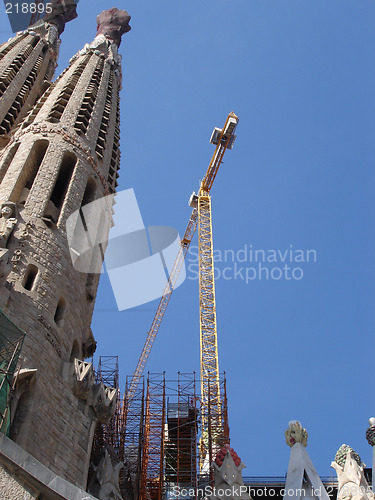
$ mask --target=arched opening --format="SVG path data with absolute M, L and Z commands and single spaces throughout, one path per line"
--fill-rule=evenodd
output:
M 26 202 L 30 191 L 33 185 L 38 172 L 44 158 L 50 142 L 46 140 L 38 140 L 33 145 L 23 167 L 9 200 L 10 201 L 24 205 Z
M 79 344 L 78 344 L 77 340 L 74 340 L 71 352 L 70 358 L 70 362 L 73 362 L 75 358 L 76 359 L 81 359 L 80 352 Z
M 72 152 L 65 152 L 63 156 L 58 175 L 55 182 L 54 186 L 46 207 L 44 217 L 50 220 L 56 224 L 58 221 L 65 198 L 73 173 L 78 158 Z
M 90 203 L 95 200 L 96 187 L 96 183 L 93 178 L 89 178 L 87 182 L 84 194 L 82 201 L 81 206 L 82 207 Z
M 94 245 L 92 249 L 89 272 L 87 275 L 86 284 L 86 297 L 90 303 L 94 300 L 98 283 L 98 279 L 95 279 L 99 276 L 104 260 L 104 255 L 107 244 L 107 240 L 110 227 L 110 221 L 107 214 L 102 209 L 97 229 L 96 240 L 93 243 Z
M 55 323 L 59 326 L 61 326 L 62 322 L 65 315 L 66 305 L 66 303 L 63 297 L 60 297 L 57 305 L 55 313 L 54 318 Z
M 5 159 L 0 168 L 0 182 L 2 181 L 7 171 L 17 152 L 20 145 L 20 143 L 17 143 L 13 145 L 13 146 L 10 150 L 5 158 Z
M 38 274 L 38 269 L 35 265 L 31 264 L 30 263 L 27 267 L 23 280 L 22 285 L 26 290 L 30 291 L 34 289 L 35 285 L 36 278 Z

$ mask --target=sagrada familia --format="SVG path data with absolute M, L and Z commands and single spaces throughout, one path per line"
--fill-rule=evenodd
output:
M 40 500 L 141 499 L 137 491 L 122 493 L 119 488 L 119 471 L 124 464 L 107 455 L 95 466 L 91 463 L 93 438 L 98 423 L 107 423 L 115 412 L 117 391 L 113 388 L 96 381 L 91 363 L 85 361 L 95 352 L 96 344 L 90 327 L 100 274 L 90 271 L 102 262 L 105 248 L 101 245 L 92 245 L 84 257 L 90 264 L 88 272 L 77 270 L 67 236 L 67 220 L 94 201 L 115 193 L 120 165 L 120 123 L 121 57 L 118 52 L 122 35 L 131 30 L 128 12 L 112 8 L 97 15 L 97 35 L 75 55 L 57 79 L 53 81 L 60 45 L 60 36 L 68 22 L 77 16 L 75 0 L 53 0 L 52 12 L 0 46 L 0 418 L 0 498 L 6 500 Z M 299 500 L 303 496 L 328 500 L 328 495 L 306 451 L 307 433 L 298 422 L 292 422 L 286 433 L 286 440 L 291 449 L 290 463 L 283 496 Z M 372 500 L 373 496 L 365 477 L 363 464 L 357 454 L 345 444 L 336 455 L 333 465 L 338 474 L 337 499 Z M 228 445 L 219 452 L 214 463 L 216 488 L 208 498 L 249 499 L 242 477 L 243 463 Z M 371 446 L 375 446 L 375 420 L 370 422 L 367 437 Z M 80 241 L 76 241 L 73 249 L 77 258 L 81 257 Z M 109 224 L 99 223 L 100 231 L 109 232 Z

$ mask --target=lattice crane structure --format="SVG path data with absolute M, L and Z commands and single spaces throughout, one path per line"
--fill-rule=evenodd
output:
M 194 234 L 198 225 L 199 247 L 199 279 L 200 301 L 200 342 L 201 364 L 201 405 L 200 409 L 202 426 L 201 430 L 200 453 L 200 467 L 201 471 L 207 467 L 220 443 L 221 408 L 217 338 L 216 310 L 213 251 L 211 199 L 210 192 L 226 150 L 232 148 L 236 137 L 235 132 L 238 122 L 238 118 L 232 111 L 228 116 L 223 128 L 214 128 L 210 141 L 216 148 L 197 194 L 193 193 L 189 201 L 189 206 L 193 209 L 175 261 L 162 297 L 160 301 L 131 381 L 125 394 L 123 408 L 123 421 L 126 422 L 126 414 L 137 388 L 162 320 Z

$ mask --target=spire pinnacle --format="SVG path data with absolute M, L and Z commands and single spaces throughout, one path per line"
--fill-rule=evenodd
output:
M 121 43 L 121 38 L 123 34 L 128 32 L 132 29 L 129 25 L 131 17 L 126 11 L 117 9 L 116 6 L 112 8 L 104 11 L 97 16 L 97 35 L 102 34 L 113 41 L 119 47 Z
M 57 28 L 59 35 L 64 31 L 66 23 L 78 17 L 78 15 L 76 11 L 77 5 L 75 0 L 51 0 L 52 8 L 51 13 L 47 13 L 43 20 L 50 23 L 50 24 L 54 24 Z

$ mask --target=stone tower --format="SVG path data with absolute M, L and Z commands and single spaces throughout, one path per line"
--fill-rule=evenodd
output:
M 96 345 L 90 327 L 99 275 L 80 272 L 73 267 L 66 233 L 67 218 L 91 202 L 115 191 L 120 159 L 119 144 L 119 93 L 121 86 L 121 57 L 118 52 L 122 34 L 130 30 L 130 15 L 114 8 L 99 14 L 97 36 L 70 60 L 70 64 L 42 96 L 11 137 L 9 142 L 0 154 L 0 253 L 1 259 L 0 308 L 26 335 L 21 353 L 21 372 L 11 404 L 10 438 L 52 471 L 75 485 L 86 488 L 91 445 L 96 423 L 107 421 L 113 413 L 116 396 L 114 389 L 95 383 L 91 364 L 83 361 L 94 352 Z M 36 36 L 27 31 L 14 39 L 22 50 L 26 41 Z M 29 56 L 37 58 L 42 46 L 37 41 Z M 5 94 L 0 101 L 0 110 L 4 102 Z
M 25 31 L 19 33 L 14 37 L 0 46 L 0 149 L 10 140 L 10 133 L 22 120 L 34 105 L 42 93 L 47 89 L 52 78 L 57 64 L 60 42 L 59 37 L 64 30 L 65 23 L 77 17 L 75 0 L 69 0 L 62 3 L 61 0 L 52 0 L 52 12 L 39 22 Z

